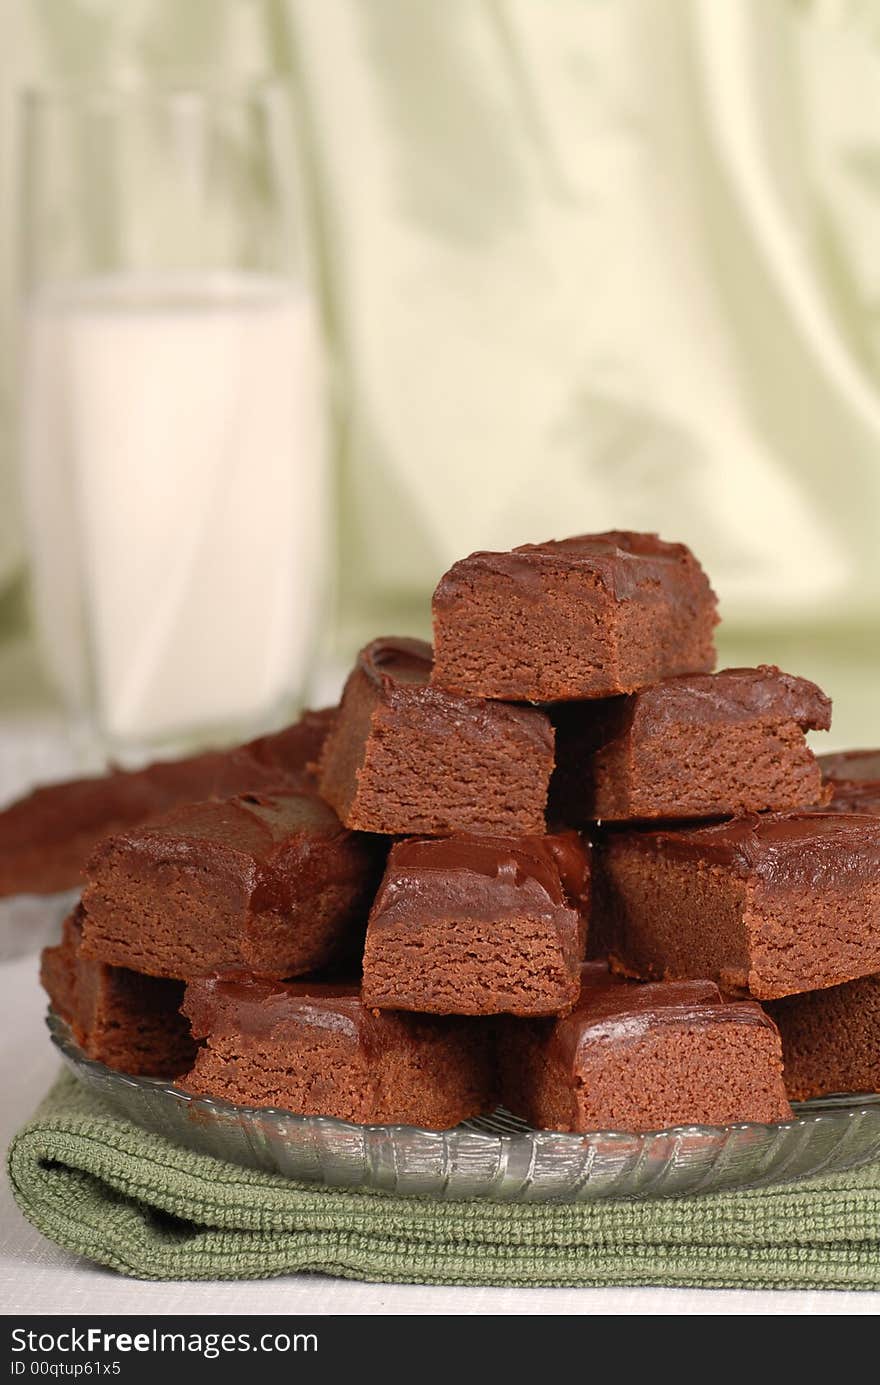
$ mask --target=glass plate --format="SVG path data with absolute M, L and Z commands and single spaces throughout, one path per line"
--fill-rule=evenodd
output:
M 534 1130 L 502 1109 L 442 1133 L 404 1126 L 362 1126 L 327 1117 L 298 1115 L 272 1108 L 247 1108 L 182 1092 L 164 1080 L 123 1075 L 85 1057 L 64 1022 L 50 1011 L 47 1020 L 53 1040 L 77 1079 L 117 1111 L 144 1128 L 194 1150 L 240 1165 L 322 1185 L 455 1199 L 481 1198 L 514 1202 L 585 1201 L 611 1197 L 670 1196 L 766 1185 L 823 1172 L 840 1171 L 880 1157 L 880 1094 L 834 1096 L 799 1104 L 792 1121 L 770 1125 L 746 1123 L 723 1127 L 687 1126 L 646 1134 L 607 1132 L 576 1134 Z

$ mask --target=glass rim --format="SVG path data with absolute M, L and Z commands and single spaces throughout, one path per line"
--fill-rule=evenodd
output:
M 139 76 L 115 80 L 90 79 L 62 82 L 27 82 L 18 87 L 16 97 L 21 107 L 26 110 L 47 108 L 56 105 L 108 106 L 180 102 L 209 104 L 221 101 L 230 101 L 240 105 L 255 103 L 287 92 L 287 80 L 284 74 L 270 74 L 228 78 L 182 72 L 145 77 Z

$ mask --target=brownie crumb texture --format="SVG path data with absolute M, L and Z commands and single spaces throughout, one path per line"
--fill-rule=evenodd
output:
M 712 977 L 727 991 L 768 999 L 829 987 L 880 970 L 880 820 L 868 816 L 804 813 L 755 815 L 714 825 L 655 831 L 610 833 L 597 859 L 597 908 L 602 918 L 600 934 L 618 970 L 637 978 Z

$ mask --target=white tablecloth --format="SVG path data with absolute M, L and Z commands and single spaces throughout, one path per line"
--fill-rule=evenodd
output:
M 9 1314 L 227 1314 L 581 1314 L 612 1315 L 822 1314 L 875 1315 L 880 1311 L 880 1293 L 700 1291 L 664 1289 L 542 1290 L 369 1285 L 308 1274 L 251 1283 L 167 1284 L 127 1280 L 66 1253 L 45 1241 L 19 1214 L 5 1179 L 0 1192 L 0 1311 Z M 28 1117 L 51 1083 L 58 1066 L 44 1025 L 45 999 L 37 982 L 37 953 L 56 934 L 57 922 L 40 901 L 0 902 L 0 1007 L 6 1036 L 2 1051 L 0 1130 L 4 1148 L 19 1125 Z M 56 754 L 41 741 L 39 730 L 22 723 L 0 738 L 0 801 L 20 790 L 29 774 L 40 774 Z

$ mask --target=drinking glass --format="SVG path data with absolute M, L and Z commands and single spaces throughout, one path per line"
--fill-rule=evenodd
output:
M 36 627 L 47 670 L 74 718 L 106 755 L 130 761 L 162 748 L 231 739 L 279 724 L 303 697 L 324 609 L 328 565 L 327 478 L 320 340 L 306 252 L 304 205 L 291 103 L 280 85 L 265 84 L 236 90 L 195 87 L 39 90 L 25 93 L 21 120 L 23 336 L 21 456 Z

